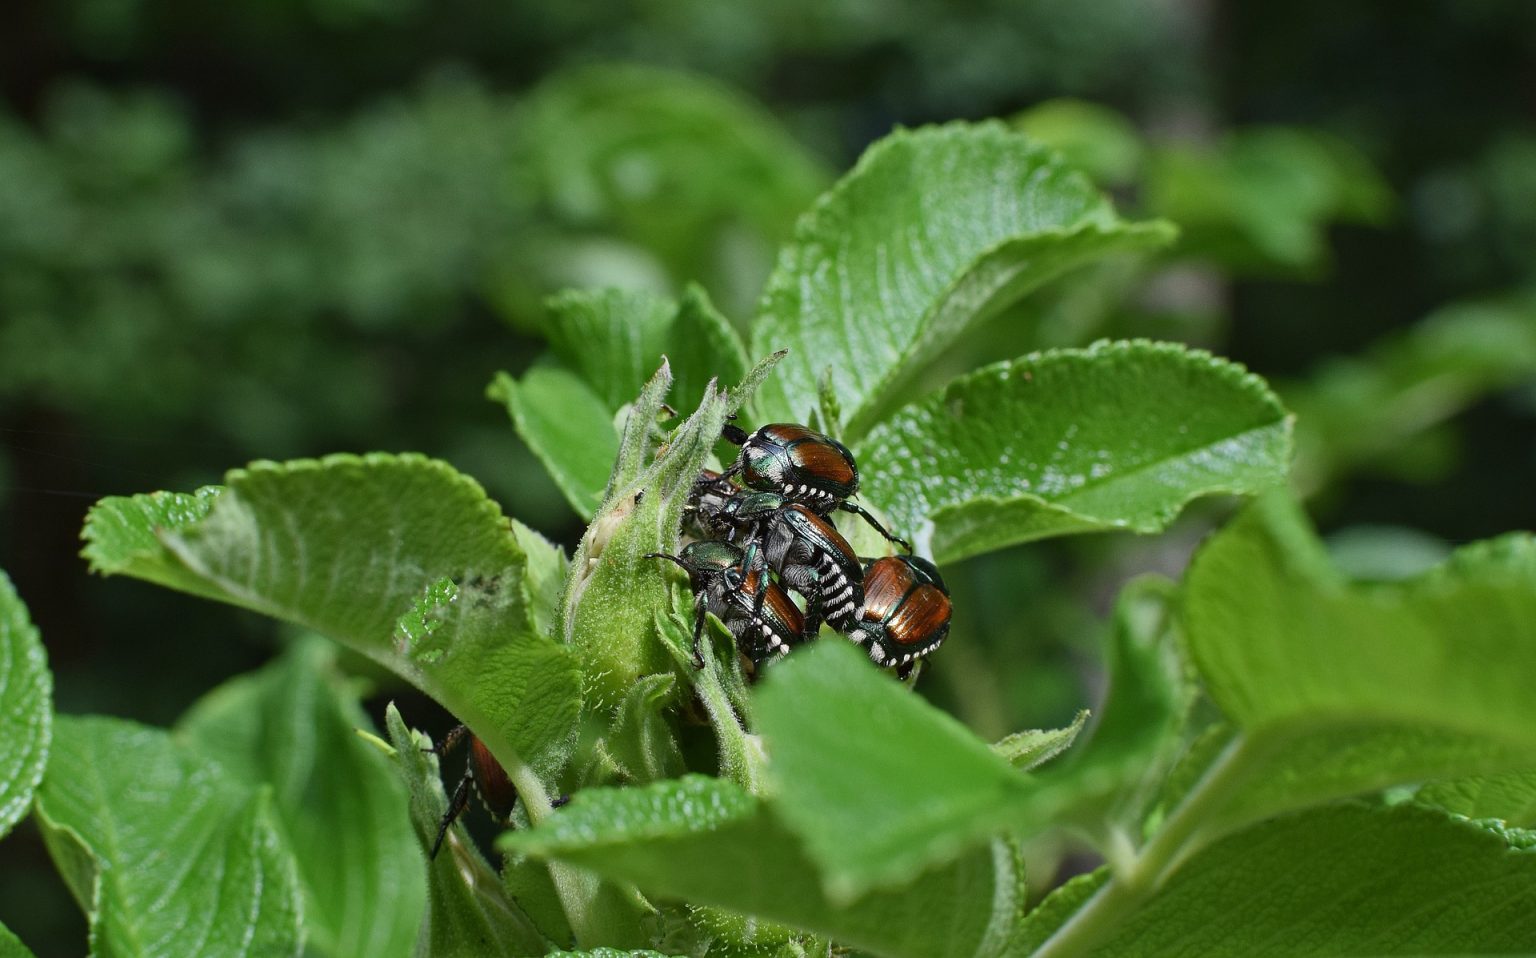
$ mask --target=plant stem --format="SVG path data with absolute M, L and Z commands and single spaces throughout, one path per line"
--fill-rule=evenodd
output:
M 640 909 L 593 873 L 559 862 L 548 862 L 547 867 L 568 922 L 579 943 L 586 948 L 607 945 L 622 948 L 635 947 L 642 939 L 639 921 Z M 515 787 L 531 823 L 535 826 L 553 812 L 553 804 L 542 779 L 500 736 L 493 739 L 482 739 L 502 766 Z
M 1245 767 L 1251 754 L 1247 739 L 1240 735 L 1231 740 L 1155 836 L 1143 849 L 1123 866 L 1033 953 L 1033 958 L 1066 958 L 1087 954 L 1111 934 L 1140 903 L 1151 897 L 1184 860 L 1214 839 L 1217 833 L 1205 825 L 1228 797 L 1233 783 L 1247 774 Z
M 721 667 L 714 653 L 714 643 L 704 642 L 701 650 L 705 660 L 705 668 L 698 672 L 695 687 L 709 715 L 716 734 L 720 755 L 720 768 L 726 777 L 753 794 L 762 794 L 762 769 L 763 759 L 761 750 L 741 725 L 720 675 Z

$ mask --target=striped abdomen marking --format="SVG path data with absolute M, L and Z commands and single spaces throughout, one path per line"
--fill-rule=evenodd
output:
M 760 570 L 751 570 L 743 581 L 738 600 L 745 609 L 752 609 L 759 588 L 764 588 L 762 608 L 749 625 L 754 637 L 766 648 L 772 650 L 782 646 L 786 649 L 789 643 L 798 639 L 804 629 L 804 616 L 787 593 L 776 583 L 764 577 Z
M 781 520 L 794 529 L 796 540 L 810 556 L 808 562 L 815 570 L 815 590 L 825 619 L 840 630 L 846 628 L 864 600 L 862 585 L 863 575 L 853 548 L 830 521 L 817 514 L 804 504 L 794 503 L 785 508 Z

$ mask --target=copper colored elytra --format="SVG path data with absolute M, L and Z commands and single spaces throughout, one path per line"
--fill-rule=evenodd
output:
M 840 443 L 805 427 L 792 424 L 776 424 L 759 431 L 764 440 L 769 440 L 788 451 L 801 470 L 799 477 L 810 476 L 844 499 L 857 491 L 859 480 L 857 469 L 848 450 Z M 754 476 L 760 481 L 783 480 L 781 476 L 773 475 L 771 469 L 759 472 L 766 465 L 761 458 L 748 463 L 746 481 L 755 487 Z
M 463 738 L 469 738 L 469 755 L 466 768 L 441 820 L 429 856 L 434 858 L 440 849 L 448 830 L 467 807 L 471 788 L 497 821 L 504 824 L 510 818 L 517 799 L 517 792 L 504 769 L 481 740 L 468 731 L 467 726 L 459 725 L 447 733 L 441 742 L 429 750 L 441 757 L 452 751 Z
M 864 570 L 865 601 L 856 625 L 847 635 L 860 644 L 868 643 L 870 656 L 879 666 L 905 665 L 935 650 L 947 637 L 951 615 L 951 605 L 947 590 L 935 567 L 927 561 L 914 556 L 892 556 L 874 560 Z
M 470 771 L 476 793 L 497 821 L 504 821 L 511 816 L 517 797 L 516 790 L 506 772 L 481 739 L 471 735 L 470 744 Z
M 754 606 L 758 593 L 762 593 L 762 604 L 768 615 L 759 614 L 756 629 L 770 651 L 787 651 L 787 646 L 774 646 L 779 637 L 774 631 L 764 626 L 765 622 L 782 622 L 786 627 L 784 631 L 785 635 L 799 636 L 804 630 L 803 614 L 783 589 L 779 587 L 768 577 L 766 569 L 748 571 L 740 588 L 744 608 Z
M 771 423 L 748 434 L 733 426 L 727 427 L 724 437 L 743 446 L 737 461 L 724 472 L 727 477 L 739 472 L 746 486 L 759 491 L 779 493 L 790 499 L 813 504 L 824 510 L 854 495 L 859 487 L 858 470 L 851 453 L 842 443 L 802 425 L 790 423 Z

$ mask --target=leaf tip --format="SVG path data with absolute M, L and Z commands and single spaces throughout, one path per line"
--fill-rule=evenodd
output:
M 516 389 L 516 381 L 509 372 L 502 370 L 496 373 L 491 382 L 487 384 L 485 391 L 485 398 L 491 401 L 505 404 L 510 402 Z

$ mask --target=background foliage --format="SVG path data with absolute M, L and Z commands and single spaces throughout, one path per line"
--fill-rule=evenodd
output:
M 1270 378 L 1299 417 L 1297 479 L 1338 563 L 1369 578 L 1401 578 L 1473 539 L 1535 525 L 1536 445 L 1530 440 L 1536 363 L 1536 118 L 1523 98 L 1536 57 L 1536 15 L 1523 3 L 1186 3 L 759 4 L 677 1 L 632 8 L 333 0 L 191 8 L 158 0 L 23 0 L 0 52 L 0 556 L 47 642 L 61 712 L 105 712 L 166 725 L 221 679 L 265 661 L 285 641 L 267 621 L 121 581 L 88 579 L 76 554 L 83 511 L 97 495 L 198 487 L 245 460 L 379 449 L 420 449 L 477 476 L 507 511 L 570 546 L 581 528 L 566 500 L 582 480 L 554 484 L 479 393 L 497 369 L 510 369 L 527 416 L 537 388 L 565 390 L 580 348 L 563 351 L 559 331 L 579 302 L 545 313 L 542 298 L 560 287 L 614 284 L 696 304 L 667 322 L 709 323 L 702 301 L 745 316 L 803 207 L 891 124 L 1002 116 L 1060 149 L 1116 195 L 1122 212 L 1177 221 L 1184 237 L 1160 258 L 1108 261 L 1009 312 L 989 336 L 952 343 L 910 388 L 1040 345 L 1080 346 L 1102 335 L 1149 336 L 1206 345 Z M 1161 540 L 1091 537 L 945 566 L 962 616 L 923 689 L 984 737 L 1065 724 L 1103 682 L 1098 648 L 1117 586 L 1135 571 L 1176 571 L 1211 519 L 1199 512 Z M 85 931 L 30 826 L 0 845 L 0 920 L 41 953 L 77 948 Z M 282 817 L 251 798 L 241 822 L 208 822 L 220 842 L 248 838 Z M 179 744 L 153 742 L 157 773 L 176 774 Z M 220 722 L 217 703 L 204 703 L 192 726 Z M 64 727 L 58 747 L 81 748 L 79 728 Z

